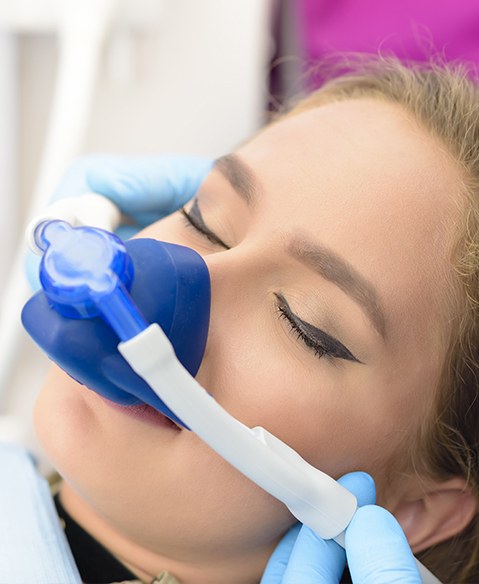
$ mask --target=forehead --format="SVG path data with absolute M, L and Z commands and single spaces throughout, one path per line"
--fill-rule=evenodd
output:
M 423 309 L 422 316 L 434 309 L 439 311 L 446 284 L 446 273 L 450 271 L 449 250 L 459 216 L 461 206 L 459 170 L 446 151 L 397 105 L 373 99 L 331 103 L 287 118 L 269 127 L 238 151 L 238 155 L 249 165 L 263 186 L 258 198 L 260 208 L 270 223 L 290 232 L 305 232 L 347 259 L 358 270 L 374 282 L 385 302 L 398 317 L 414 303 L 417 310 Z
M 336 195 L 354 196 L 358 201 L 377 195 L 378 202 L 393 202 L 398 192 L 411 197 L 419 204 L 428 204 L 430 192 L 454 185 L 457 191 L 457 171 L 444 149 L 430 136 L 398 105 L 374 99 L 363 99 L 330 103 L 286 118 L 266 128 L 239 151 L 261 170 L 264 180 L 284 184 L 285 188 L 306 191 L 312 188 L 318 196 L 327 193 L 329 188 L 334 188 Z

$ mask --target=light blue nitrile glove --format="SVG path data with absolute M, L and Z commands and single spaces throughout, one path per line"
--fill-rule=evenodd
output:
M 401 527 L 392 515 L 384 509 L 373 504 L 375 500 L 375 489 L 373 479 L 365 473 L 351 473 L 341 478 L 339 482 L 356 496 L 360 507 L 346 530 L 346 551 L 332 540 L 324 540 L 315 535 L 309 528 L 299 525 L 294 527 L 284 536 L 268 562 L 261 584 L 339 584 L 347 560 L 354 584 L 386 584 L 396 582 L 403 584 L 422 584 L 415 560 Z
M 68 168 L 53 195 L 51 202 L 68 197 L 75 197 L 92 191 L 110 199 L 132 220 L 132 225 L 121 225 L 117 232 L 124 239 L 128 239 L 140 229 L 177 210 L 192 198 L 211 168 L 213 163 L 211 159 L 195 156 L 165 155 L 131 156 L 101 154 L 87 156 L 77 160 Z M 39 259 L 34 253 L 29 253 L 26 260 L 26 273 L 33 290 L 39 289 L 38 272 Z

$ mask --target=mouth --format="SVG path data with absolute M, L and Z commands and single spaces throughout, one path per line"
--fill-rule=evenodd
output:
M 177 432 L 182 430 L 183 428 L 164 414 L 147 404 L 125 405 L 121 405 L 102 396 L 100 396 L 110 407 L 128 416 L 150 425 L 161 427 L 169 428 Z

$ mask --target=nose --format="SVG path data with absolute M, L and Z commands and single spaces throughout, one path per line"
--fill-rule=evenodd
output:
M 196 377 L 200 383 L 212 390 L 218 378 L 217 372 L 232 358 L 235 345 L 240 342 L 243 337 L 240 331 L 245 331 L 254 317 L 255 310 L 260 306 L 261 299 L 265 295 L 261 293 L 263 279 L 268 272 L 268 267 L 257 247 L 240 245 L 232 249 L 204 256 L 204 260 L 210 274 L 211 295 L 210 319 L 205 351 L 201 365 Z
M 192 375 L 196 373 L 202 359 L 208 327 L 210 299 L 208 270 L 200 255 L 191 249 L 150 239 L 136 239 L 126 243 L 126 250 L 134 268 L 134 279 L 131 286 L 130 295 L 146 322 L 159 324 L 170 340 L 180 361 Z M 23 309 L 22 320 L 27 331 L 52 359 L 76 380 L 111 400 L 127 405 L 141 400 L 150 404 L 151 391 L 144 381 L 132 371 L 117 351 L 118 338 L 102 318 L 91 318 L 95 314 L 85 314 L 85 318 L 73 318 L 64 311 L 51 310 L 52 304 L 48 285 L 45 290 L 34 296 Z M 65 284 L 62 278 L 63 270 L 57 275 L 55 270 L 49 270 L 47 265 L 46 269 L 52 277 L 53 292 L 58 292 Z M 66 288 L 67 295 L 60 297 L 62 301 L 69 300 L 72 291 L 83 290 L 76 279 L 72 285 Z M 70 247 L 61 248 L 60 260 L 66 260 Z M 54 262 L 54 267 L 70 266 L 71 261 Z M 170 416 L 171 412 L 162 409 L 162 404 L 151 404 Z M 73 247 L 73 251 L 78 252 L 78 245 Z

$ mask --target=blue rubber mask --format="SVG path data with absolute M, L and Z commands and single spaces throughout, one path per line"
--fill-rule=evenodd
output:
M 37 245 L 44 253 L 40 266 L 40 279 L 43 289 L 29 300 L 22 311 L 22 321 L 26 330 L 51 359 L 77 381 L 110 400 L 122 405 L 147 403 L 181 425 L 186 426 L 132 369 L 117 351 L 119 340 L 127 341 L 143 330 L 151 323 L 158 323 L 168 337 L 180 362 L 192 376 L 196 375 L 203 357 L 208 331 L 210 308 L 210 283 L 208 270 L 201 256 L 190 248 L 149 239 L 135 239 L 125 243 L 109 232 L 87 227 L 73 227 L 62 221 L 48 221 L 40 225 L 34 234 Z
M 25 306 L 22 316 L 25 327 L 37 343 L 66 371 L 76 379 L 108 398 L 121 404 L 147 403 L 178 423 L 193 430 L 205 443 L 247 477 L 286 505 L 293 515 L 322 538 L 334 540 L 345 547 L 344 533 L 357 509 L 357 499 L 330 476 L 312 466 L 287 444 L 261 426 L 250 428 L 227 412 L 194 378 L 203 357 L 207 336 L 210 302 L 210 286 L 208 270 L 201 257 L 188 248 L 145 239 L 124 243 L 111 233 L 91 228 L 74 228 L 61 221 L 35 223 L 34 236 L 37 247 L 44 252 L 40 277 L 44 292 L 40 292 Z M 440 583 L 434 576 L 418 563 L 424 582 Z
M 210 296 L 208 271 L 201 257 L 190 249 L 151 240 L 134 240 L 125 244 L 109 232 L 87 227 L 73 228 L 61 220 L 38 223 L 33 232 L 35 244 L 43 253 L 39 276 L 44 292 L 39 293 L 25 306 L 22 317 L 25 326 L 37 343 L 70 375 L 105 397 L 123 405 L 146 403 L 193 432 L 238 470 L 285 504 L 295 516 L 326 538 L 340 536 L 351 519 L 357 507 L 356 498 L 324 473 L 312 467 L 291 448 L 261 426 L 250 428 L 227 412 L 194 377 L 202 359 L 206 341 Z

